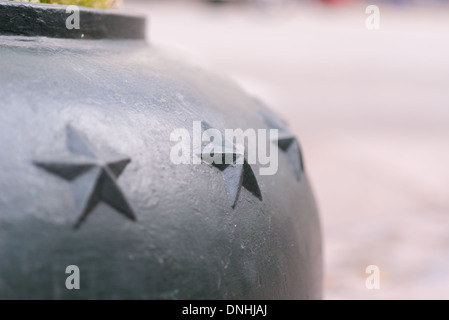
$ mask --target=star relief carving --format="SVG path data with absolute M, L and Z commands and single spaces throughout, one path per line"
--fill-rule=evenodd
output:
M 260 114 L 270 129 L 278 129 L 278 137 L 276 140 L 272 140 L 271 142 L 278 145 L 279 149 L 286 153 L 287 158 L 294 172 L 296 179 L 300 182 L 301 176 L 304 172 L 304 167 L 302 154 L 300 146 L 298 141 L 295 135 L 288 130 L 284 124 L 280 120 L 276 119 L 261 111 L 260 110 Z
M 262 200 L 262 195 L 254 172 L 241 151 L 232 143 L 223 138 L 222 146 L 218 145 L 215 140 L 210 143 L 215 146 L 210 150 L 206 148 L 202 148 L 200 153 L 196 155 L 201 158 L 204 162 L 214 166 L 222 172 L 226 185 L 229 201 L 232 208 L 235 208 L 238 200 L 241 189 L 243 187 L 249 191 L 260 200 Z M 202 126 L 202 130 L 213 129 L 210 125 L 203 121 Z M 215 161 L 213 160 L 218 158 L 222 161 Z
M 75 221 L 74 228 L 78 228 L 94 210 L 98 203 L 102 201 L 129 219 L 135 221 L 136 217 L 124 194 L 117 183 L 117 179 L 123 172 L 125 168 L 131 161 L 129 157 L 114 153 L 98 153 L 81 134 L 70 125 L 66 127 L 68 153 L 46 159 L 38 159 L 33 161 L 35 165 L 65 180 L 71 182 L 74 207 Z

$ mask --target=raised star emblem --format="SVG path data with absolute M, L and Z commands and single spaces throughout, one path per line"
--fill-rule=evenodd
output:
M 203 161 L 212 165 L 217 168 L 222 172 L 226 185 L 229 200 L 233 209 L 236 206 L 242 186 L 249 191 L 260 200 L 262 200 L 262 196 L 255 174 L 245 158 L 243 153 L 238 150 L 234 144 L 224 139 L 222 148 L 223 152 L 220 152 L 222 159 L 222 164 L 218 164 L 209 161 L 211 154 L 202 150 L 197 156 L 201 157 Z M 212 128 L 207 123 L 203 122 L 202 123 L 203 130 Z M 227 164 L 226 159 L 232 159 L 233 164 Z M 238 163 L 237 159 L 241 159 L 243 156 L 243 160 Z
M 75 222 L 74 227 L 78 228 L 82 223 L 94 209 L 99 202 L 104 202 L 129 219 L 135 221 L 136 219 L 134 212 L 128 203 L 123 193 L 117 184 L 117 179 L 130 161 L 128 157 L 113 153 L 105 154 L 99 154 L 88 142 L 85 138 L 75 130 L 72 126 L 68 125 L 66 129 L 67 135 L 67 146 L 69 153 L 62 156 L 49 159 L 41 159 L 33 161 L 35 165 L 72 183 L 72 192 L 74 203 Z
M 304 167 L 302 154 L 300 146 L 298 141 L 294 134 L 289 131 L 286 127 L 281 121 L 269 116 L 265 113 L 261 111 L 260 113 L 263 118 L 268 126 L 272 129 L 278 129 L 278 137 L 276 140 L 272 140 L 271 142 L 277 144 L 280 149 L 285 152 L 295 174 L 297 180 L 300 181 L 301 176 L 304 172 Z

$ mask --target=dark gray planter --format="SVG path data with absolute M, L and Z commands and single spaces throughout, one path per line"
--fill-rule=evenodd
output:
M 144 39 L 144 18 L 109 13 L 105 11 L 81 9 L 80 30 L 65 28 L 66 7 L 0 2 L 0 298 L 41 299 L 273 299 L 320 298 L 322 282 L 321 234 L 315 204 L 304 169 L 298 144 L 283 123 L 257 101 L 249 97 L 231 83 L 167 55 L 164 51 L 147 45 Z M 174 144 L 169 134 L 178 127 L 192 132 L 192 121 L 202 121 L 203 127 L 255 129 L 279 128 L 283 137 L 275 147 L 279 149 L 279 169 L 275 175 L 259 175 L 259 164 L 243 164 L 238 179 L 231 172 L 235 167 L 223 168 L 207 164 L 172 164 L 169 153 Z M 74 264 L 80 269 L 80 289 L 66 289 L 66 267 Z

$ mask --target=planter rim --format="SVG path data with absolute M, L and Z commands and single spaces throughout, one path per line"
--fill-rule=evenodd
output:
M 122 12 L 112 9 L 96 9 L 78 6 L 79 12 L 79 30 L 77 27 L 69 29 L 66 24 L 69 19 L 69 24 L 73 22 L 73 17 L 74 11 L 70 10 L 69 6 L 33 3 L 5 1 L 0 1 L 0 35 L 12 35 L 19 36 L 82 39 L 145 39 L 146 20 L 145 16 L 136 15 Z

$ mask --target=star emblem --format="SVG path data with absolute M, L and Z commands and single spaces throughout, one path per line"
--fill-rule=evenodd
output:
M 223 144 L 220 149 L 223 150 L 218 153 L 222 159 L 222 164 L 218 164 L 214 162 L 210 162 L 213 154 L 209 152 L 204 152 L 202 148 L 201 154 L 197 154 L 203 161 L 212 165 L 217 168 L 222 172 L 226 185 L 229 200 L 232 208 L 235 208 L 238 200 L 241 189 L 242 186 L 249 191 L 260 200 L 262 200 L 262 196 L 255 174 L 245 158 L 243 153 L 237 149 L 235 145 L 224 139 Z M 203 122 L 202 123 L 203 130 L 212 129 L 207 123 Z M 214 142 L 211 143 L 216 145 L 215 146 L 220 147 Z M 227 159 L 232 159 L 232 161 L 228 161 Z M 229 162 L 233 162 L 230 165 Z
M 101 200 L 129 219 L 135 221 L 136 218 L 134 213 L 121 190 L 117 184 L 117 179 L 131 160 L 127 157 L 112 153 L 100 155 L 71 125 L 66 126 L 68 154 L 50 159 L 41 159 L 33 161 L 35 165 L 72 183 L 72 192 L 74 203 L 75 223 L 74 227 L 78 228 L 82 223 L 94 209 Z
M 304 168 L 303 159 L 300 146 L 298 141 L 293 133 L 291 133 L 281 121 L 269 116 L 265 112 L 260 112 L 266 123 L 271 129 L 278 129 L 278 138 L 275 140 L 271 140 L 271 142 L 277 144 L 280 149 L 285 152 L 290 163 L 294 171 L 297 180 L 300 181 L 301 176 L 304 172 Z

